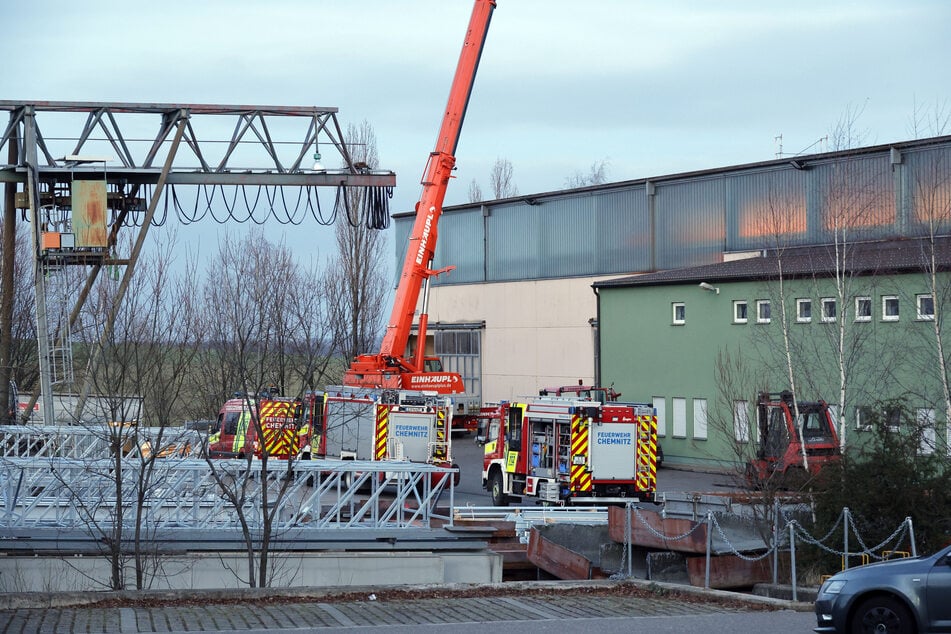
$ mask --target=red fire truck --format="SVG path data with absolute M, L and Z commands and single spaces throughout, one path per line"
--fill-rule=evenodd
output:
M 653 501 L 656 493 L 656 468 L 657 422 L 655 409 L 649 405 L 622 403 L 603 403 L 581 399 L 540 397 L 520 403 L 505 403 L 481 408 L 479 441 L 484 443 L 483 485 L 491 494 L 494 506 L 503 506 L 513 497 L 532 497 L 549 504 L 621 503 L 633 500 Z
M 430 392 L 399 390 L 378 390 L 330 385 L 324 392 L 307 392 L 302 399 L 277 396 L 271 393 L 264 393 L 257 398 L 246 396 L 231 398 L 221 408 L 214 432 L 209 438 L 208 455 L 213 458 L 260 458 L 265 450 L 270 458 L 285 459 L 330 458 L 348 460 L 401 460 L 453 467 L 450 432 L 453 414 L 453 399 Z
M 209 437 L 207 451 L 210 458 L 230 458 L 261 457 L 264 452 L 270 457 L 286 460 L 290 457 L 298 457 L 309 443 L 310 429 L 302 417 L 302 404 L 300 399 L 280 396 L 273 391 L 267 391 L 256 396 L 251 394 L 239 394 L 225 402 L 220 410 L 212 433 Z
M 431 392 L 403 390 L 381 390 L 329 385 L 319 399 L 314 395 L 309 395 L 306 417 L 314 431 L 312 447 L 314 457 L 362 460 L 401 460 L 453 467 L 451 428 L 453 413 L 452 398 Z

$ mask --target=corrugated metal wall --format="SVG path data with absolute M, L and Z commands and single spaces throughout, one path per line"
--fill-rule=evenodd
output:
M 903 171 L 903 177 L 900 183 L 901 195 L 900 219 L 907 227 L 906 232 L 910 235 L 929 235 L 931 231 L 946 234 L 951 230 L 951 154 L 942 148 L 925 148 L 920 150 L 903 152 L 902 160 L 907 169 Z
M 488 281 L 558 278 L 595 275 L 602 273 L 621 273 L 650 268 L 650 221 L 644 187 L 581 195 L 546 198 L 534 205 L 522 201 L 491 207 L 491 215 L 487 218 L 486 271 Z
M 621 274 L 695 266 L 721 261 L 724 252 L 832 242 L 835 232 L 845 231 L 847 241 L 927 234 L 930 218 L 942 234 L 951 230 L 951 143 L 944 142 L 892 151 L 888 148 L 843 156 L 820 156 L 742 167 L 675 179 L 658 178 L 655 185 L 641 182 L 580 193 L 551 193 L 498 203 L 486 202 L 487 214 L 479 204 L 451 209 L 441 217 L 436 266 L 457 265 L 450 277 L 440 277 L 435 283 L 446 284 Z M 412 217 L 396 218 L 396 257 L 401 266 Z
M 846 240 L 865 240 L 902 235 L 897 220 L 894 181 L 888 155 L 866 157 L 820 164 L 808 172 L 811 187 L 815 195 L 810 202 L 810 216 L 819 219 L 810 229 L 815 242 L 829 242 L 834 235 L 844 235 Z
M 468 283 L 484 281 L 485 254 L 484 223 L 481 208 L 477 207 L 452 214 L 452 223 L 440 222 L 434 266 L 437 269 L 454 264 L 457 268 L 447 275 L 439 276 L 438 280 L 444 283 Z M 406 238 L 404 237 L 404 255 Z
M 718 178 L 703 179 L 664 183 L 656 187 L 655 201 L 656 233 L 656 269 L 669 269 L 693 266 L 720 261 L 725 244 L 725 181 Z
M 781 168 L 733 175 L 726 178 L 726 251 L 739 251 L 761 249 L 773 242 L 775 246 L 806 244 L 809 240 L 807 233 L 807 172 L 793 169 Z

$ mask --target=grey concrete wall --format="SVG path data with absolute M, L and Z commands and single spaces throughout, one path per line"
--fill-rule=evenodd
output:
M 502 579 L 502 557 L 487 551 L 474 552 L 352 553 L 308 553 L 272 556 L 270 566 L 274 573 L 272 587 L 316 586 L 321 587 L 441 584 L 452 583 L 500 583 Z M 110 576 L 109 562 L 105 558 L 86 556 L 64 558 L 39 556 L 17 557 L 0 557 L 0 592 L 51 592 L 104 590 Z M 246 559 L 237 553 L 224 553 L 220 555 L 202 554 L 163 557 L 153 562 L 156 572 L 150 587 L 154 589 L 203 589 L 247 587 L 248 564 Z M 134 587 L 134 569 L 129 561 L 125 569 L 129 587 Z

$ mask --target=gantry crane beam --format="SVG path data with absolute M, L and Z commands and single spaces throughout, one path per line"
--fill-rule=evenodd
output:
M 49 361 L 50 357 L 44 287 L 46 258 L 41 247 L 41 207 L 68 205 L 65 194 L 75 180 L 97 178 L 106 181 L 108 205 L 118 210 L 109 237 L 109 246 L 116 244 L 116 235 L 130 208 L 139 204 L 151 218 L 166 185 L 287 187 L 388 188 L 397 184 L 393 171 L 375 170 L 354 161 L 337 118 L 337 107 L 292 106 L 0 100 L 0 110 L 9 112 L 9 121 L 0 133 L 0 162 L 0 183 L 6 183 L 4 235 L 13 235 L 15 218 L 10 209 L 12 199 L 15 206 L 29 211 L 34 251 L 40 372 L 45 416 L 53 420 Z M 90 287 L 104 262 L 114 261 L 105 250 L 97 259 L 87 253 L 60 254 L 54 264 L 92 264 L 86 287 Z M 10 349 L 0 349 L 0 411 L 7 412 Z M 128 260 L 123 284 L 128 282 L 150 222 L 140 226 L 135 253 Z M 311 162 L 312 152 L 318 160 L 322 149 L 340 156 L 334 170 Z M 4 250 L 3 277 L 12 276 L 12 255 Z M 137 198 L 145 187 L 153 193 L 148 201 Z M 82 293 L 69 319 L 77 315 L 86 292 Z M 0 303 L 8 305 L 13 297 L 3 296 Z

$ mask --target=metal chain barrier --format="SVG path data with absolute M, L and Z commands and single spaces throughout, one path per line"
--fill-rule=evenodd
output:
M 640 512 L 640 508 L 634 507 L 635 514 L 640 522 L 655 536 L 666 541 L 679 541 L 685 539 L 698 530 L 704 524 L 701 522 L 696 523 L 689 531 L 676 536 L 669 536 L 655 529 Z
M 826 535 L 819 539 L 818 542 L 825 542 L 830 539 L 833 534 L 839 527 L 842 522 L 842 518 L 846 513 L 845 509 L 840 513 L 836 521 L 830 530 L 828 531 Z M 782 515 L 786 522 L 787 527 L 790 522 L 794 521 L 785 510 L 782 510 Z
M 795 525 L 795 534 L 804 542 L 831 554 L 842 557 L 847 556 L 854 556 L 866 554 L 877 560 L 885 559 L 874 552 L 894 542 L 899 545 L 905 538 L 908 528 L 908 521 L 903 521 L 895 531 L 881 543 L 871 548 L 867 547 L 858 532 L 850 515 L 849 520 L 849 525 L 863 550 L 859 551 L 849 552 L 834 549 L 825 544 L 841 521 L 841 514 L 839 520 L 830 532 L 820 540 L 810 534 L 795 520 L 790 521 Z
M 655 529 L 642 514 L 640 508 L 628 503 L 626 507 L 625 520 L 625 538 L 622 553 L 622 562 L 626 563 L 627 571 L 618 573 L 609 577 L 613 580 L 622 580 L 633 576 L 632 563 L 633 544 L 631 543 L 632 523 L 632 512 L 646 529 L 656 537 L 665 541 L 679 541 L 687 538 L 703 526 L 704 522 L 698 522 L 689 530 L 679 535 L 669 536 Z
M 756 556 L 749 556 L 745 555 L 736 549 L 726 536 L 715 516 L 711 514 L 710 518 L 711 522 L 716 529 L 717 533 L 722 541 L 727 545 L 731 553 L 744 561 L 753 562 L 761 560 L 771 555 L 776 548 L 776 544 L 771 545 L 768 550 L 760 555 Z
M 894 541 L 896 545 L 901 543 L 904 539 L 908 528 L 908 522 L 904 520 L 893 533 L 881 543 L 871 548 L 866 546 L 854 523 L 853 515 L 849 514 L 849 525 L 852 531 L 855 535 L 863 551 L 854 554 L 867 554 L 874 559 L 881 561 L 886 558 L 875 554 L 874 552 L 883 548 Z

